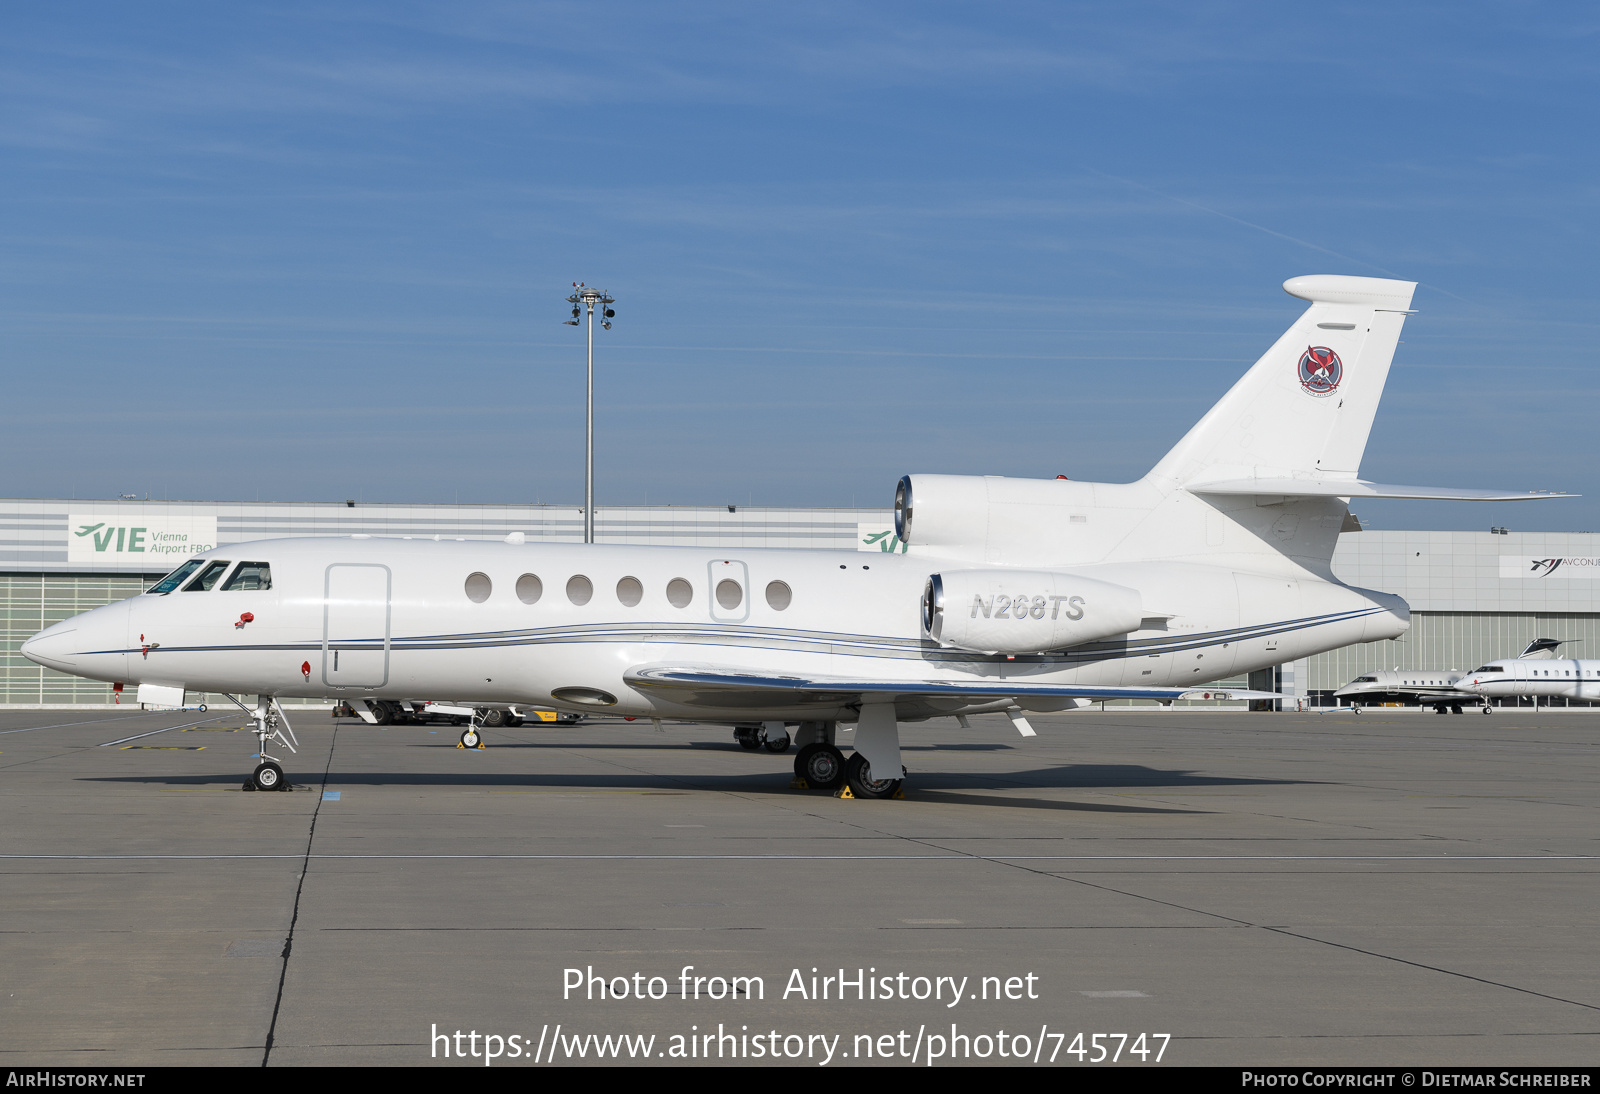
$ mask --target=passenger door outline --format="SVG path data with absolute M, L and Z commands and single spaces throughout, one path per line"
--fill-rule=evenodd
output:
M 323 656 L 322 673 L 324 684 L 331 687 L 354 688 L 382 688 L 388 683 L 391 639 L 392 572 L 388 566 L 380 564 L 336 563 L 328 566 L 325 571 Z M 370 643 L 381 626 L 381 650 L 373 649 Z M 382 601 L 375 598 L 381 581 Z

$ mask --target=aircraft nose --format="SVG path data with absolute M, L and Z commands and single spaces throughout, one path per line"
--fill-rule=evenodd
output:
M 72 655 L 77 644 L 78 630 L 75 620 L 66 620 L 44 629 L 25 641 L 20 648 L 22 655 L 31 661 L 44 666 L 70 672 L 75 668 L 76 663 Z

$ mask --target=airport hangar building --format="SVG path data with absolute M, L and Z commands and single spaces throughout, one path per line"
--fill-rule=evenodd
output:
M 578 506 L 246 503 L 0 499 L 0 602 L 4 615 L 3 661 L 0 665 L 0 708 L 98 708 L 112 706 L 116 698 L 107 684 L 70 677 L 34 664 L 17 653 L 22 642 L 43 627 L 92 608 L 138 594 L 200 545 L 226 545 L 267 538 L 358 535 L 497 540 L 519 531 L 530 541 L 581 542 L 584 516 Z M 1274 688 L 1317 705 L 1332 704 L 1331 692 L 1364 673 L 1387 669 L 1469 669 L 1495 658 L 1515 655 L 1537 636 L 1574 641 L 1570 655 L 1600 657 L 1600 537 L 1591 533 L 1364 531 L 1342 535 L 1332 568 L 1351 585 L 1400 594 L 1412 609 L 1412 626 L 1402 639 L 1351 646 L 1279 667 Z M 782 509 L 742 506 L 608 506 L 597 510 L 596 540 L 606 543 L 762 548 L 827 548 L 869 551 L 900 550 L 888 509 Z

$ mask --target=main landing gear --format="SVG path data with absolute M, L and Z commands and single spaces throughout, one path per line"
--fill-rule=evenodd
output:
M 845 775 L 853 796 L 860 798 L 886 799 L 892 798 L 900 791 L 905 773 L 903 766 L 898 774 L 902 777 L 887 779 L 874 779 L 870 765 L 864 757 L 858 752 L 852 754 L 846 764 Z
M 1455 703 L 1438 703 L 1434 704 L 1434 709 L 1436 714 L 1441 714 L 1452 713 L 1458 715 L 1463 713 L 1462 705 L 1459 702 Z
M 266 752 L 269 741 L 280 744 L 292 753 L 297 752 L 297 740 L 285 714 L 274 698 L 259 695 L 256 710 L 252 712 L 231 695 L 227 697 L 251 715 L 254 724 L 251 732 L 257 737 L 259 762 L 250 779 L 241 786 L 243 791 L 287 791 L 291 789 L 286 779 L 280 761 Z
M 803 780 L 809 788 L 833 790 L 844 784 L 846 777 L 846 760 L 841 751 L 831 744 L 813 743 L 803 746 L 799 751 L 793 763 L 796 779 Z
M 904 768 L 895 763 L 898 777 L 887 779 L 874 778 L 869 761 L 862 751 L 861 729 L 858 724 L 857 750 L 847 757 L 836 745 L 837 722 L 801 722 L 794 737 L 800 749 L 794 761 L 795 787 L 835 791 L 848 785 L 848 797 L 878 799 L 893 798 L 900 794 L 905 773 Z M 892 717 L 880 717 L 869 721 L 869 732 L 875 720 L 879 731 L 895 734 L 890 740 L 897 740 L 897 732 Z M 898 752 L 897 742 L 893 751 Z

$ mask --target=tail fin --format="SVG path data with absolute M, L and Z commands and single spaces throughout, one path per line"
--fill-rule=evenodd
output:
M 1283 289 L 1312 304 L 1294 324 L 1152 470 L 1147 478 L 1180 487 L 1218 480 L 1311 478 L 1352 479 L 1356 476 L 1416 282 L 1336 275 L 1311 275 L 1289 279 Z

